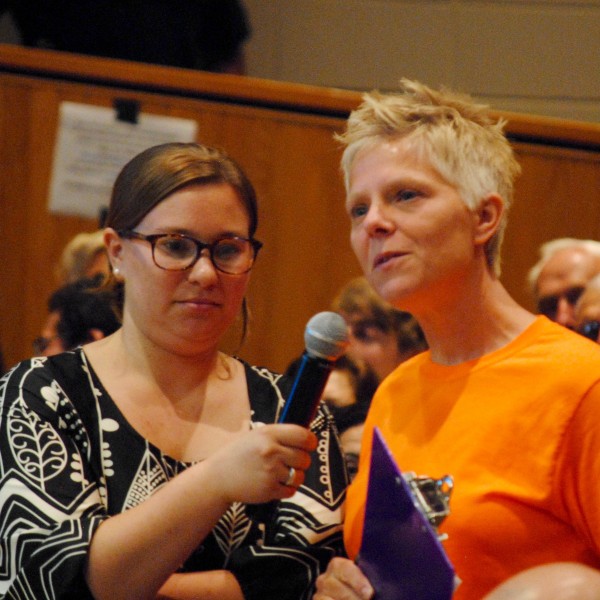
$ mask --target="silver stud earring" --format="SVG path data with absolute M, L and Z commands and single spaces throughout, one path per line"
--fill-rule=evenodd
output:
M 114 276 L 118 277 L 120 275 L 120 271 L 118 267 L 114 267 L 113 270 L 113 272 Z

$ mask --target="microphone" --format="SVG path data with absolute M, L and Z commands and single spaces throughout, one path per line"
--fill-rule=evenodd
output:
M 306 350 L 301 357 L 299 366 L 289 394 L 277 422 L 295 424 L 308 427 L 315 417 L 322 394 L 330 373 L 337 359 L 344 354 L 348 344 L 347 325 L 343 318 L 336 312 L 326 311 L 314 315 L 307 323 L 304 335 L 305 346 Z
M 338 313 L 327 311 L 316 314 L 310 319 L 306 327 L 304 337 L 306 350 L 301 357 L 300 364 L 284 406 L 276 423 L 288 423 L 308 427 L 315 417 L 324 387 L 335 362 L 345 351 L 348 344 L 346 323 Z M 263 504 L 246 505 L 246 513 L 252 520 L 265 525 L 265 537 L 269 539 L 271 527 L 273 526 L 278 501 L 273 501 Z

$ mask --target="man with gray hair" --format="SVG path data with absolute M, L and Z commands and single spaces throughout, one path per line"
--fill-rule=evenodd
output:
M 540 260 L 529 270 L 528 281 L 532 292 L 536 300 L 537 308 L 539 313 L 564 326 L 571 329 L 575 328 L 575 306 L 587 283 L 596 275 L 600 273 L 600 241 L 569 238 L 559 238 L 545 243 L 539 248 Z

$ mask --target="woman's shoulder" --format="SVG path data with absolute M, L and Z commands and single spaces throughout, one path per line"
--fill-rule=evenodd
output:
M 294 376 L 276 372 L 267 367 L 254 366 L 245 361 L 238 358 L 245 368 L 251 406 L 254 413 L 253 421 L 272 423 L 277 420 L 294 383 Z M 324 402 L 320 402 L 315 416 L 311 424 L 311 430 L 316 433 L 332 429 L 333 419 L 331 413 Z
M 86 375 L 86 369 L 79 350 L 74 350 L 50 357 L 33 357 L 16 364 L 0 381 L 0 402 L 5 410 L 9 410 L 9 406 L 21 403 L 23 407 L 27 406 L 29 410 L 48 416 L 59 414 L 58 407 L 61 398 L 66 402 L 68 398 L 79 397 Z
M 55 380 L 58 373 L 71 370 L 78 367 L 81 371 L 81 360 L 77 355 L 75 351 L 69 351 L 52 357 L 40 356 L 35 356 L 22 361 L 18 363 L 7 372 L 2 378 L 3 388 L 10 388 L 16 386 L 22 389 L 29 389 L 38 385 L 42 385 L 47 384 Z
M 277 414 L 285 399 L 285 378 L 279 373 L 267 367 L 252 365 L 243 359 L 235 357 L 243 365 L 251 408 L 253 413 L 252 420 L 255 422 L 271 423 L 275 421 Z

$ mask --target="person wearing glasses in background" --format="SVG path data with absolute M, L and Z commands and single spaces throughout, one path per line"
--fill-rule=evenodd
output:
M 575 330 L 582 335 L 595 342 L 600 343 L 600 275 L 597 275 L 588 282 L 575 307 Z
M 588 282 L 596 275 L 600 273 L 600 242 L 592 240 L 585 240 L 570 238 L 560 238 L 545 243 L 539 248 L 540 259 L 531 269 L 528 274 L 528 283 L 536 301 L 538 313 L 546 316 L 550 319 L 572 330 L 575 326 L 575 306 Z
M 104 275 L 100 275 L 94 278 L 85 278 L 62 286 L 53 292 L 48 301 L 48 316 L 43 326 L 41 335 L 33 341 L 34 354 L 42 356 L 51 356 L 104 337 L 115 332 L 121 325 L 117 312 L 118 311 L 117 300 L 111 291 L 98 289 Z
M 341 519 L 347 477 L 331 420 L 322 409 L 308 429 L 289 424 L 274 424 L 284 401 L 286 382 L 268 369 L 254 367 L 219 350 L 220 341 L 240 313 L 247 320 L 245 297 L 251 271 L 261 245 L 255 238 L 257 210 L 254 188 L 239 167 L 222 152 L 195 144 L 172 143 L 153 147 L 136 156 L 125 166 L 115 181 L 104 236 L 112 271 L 105 286 L 123 289 L 122 327 L 116 333 L 67 353 L 24 361 L 0 382 L 0 497 L 0 535 L 4 568 L 0 574 L 0 596 L 32 600 L 62 598 L 129 599 L 134 598 L 309 599 L 316 577 L 334 555 L 342 552 Z M 273 502 L 271 520 L 259 521 L 246 504 Z

